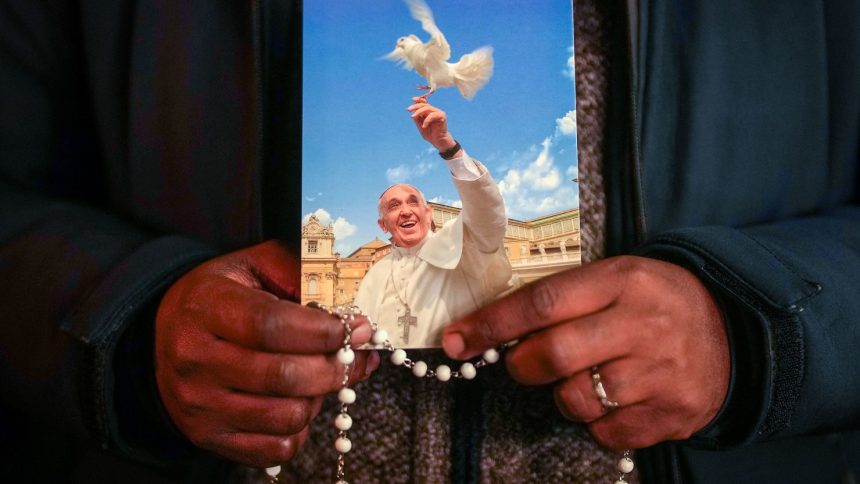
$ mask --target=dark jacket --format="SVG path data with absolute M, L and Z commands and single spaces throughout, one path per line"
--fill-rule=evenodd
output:
M 125 480 L 149 482 L 181 473 L 205 482 L 224 469 L 212 466 L 173 429 L 158 401 L 152 374 L 152 319 L 161 294 L 185 271 L 215 254 L 269 238 L 299 242 L 301 9 L 295 2 L 113 1 L 38 2 L 7 0 L 0 3 L 0 278 L 0 434 L 3 468 L 34 468 L 34 481 L 59 475 L 86 482 Z M 695 271 L 712 290 L 726 316 L 732 354 L 732 378 L 728 401 L 714 423 L 689 442 L 663 444 L 637 454 L 644 480 L 827 482 L 860 475 L 860 395 L 860 296 L 860 211 L 858 207 L 860 131 L 860 4 L 856 2 L 698 2 L 658 0 L 615 9 L 606 164 L 609 254 L 636 253 L 677 262 Z M 454 458 L 454 476 L 469 476 L 468 453 Z
M 633 35 L 630 110 L 623 116 L 633 121 L 624 141 L 630 157 L 613 157 L 610 236 L 614 254 L 631 250 L 677 262 L 694 270 L 719 299 L 727 321 L 732 360 L 732 382 L 723 414 L 696 439 L 698 444 L 721 446 L 756 443 L 725 452 L 696 451 L 686 445 L 666 444 L 646 452 L 649 471 L 696 476 L 696 481 L 856 482 L 860 474 L 860 359 L 854 349 L 860 340 L 860 219 L 858 166 L 860 162 L 860 5 L 856 2 L 643 2 L 638 13 L 638 35 Z

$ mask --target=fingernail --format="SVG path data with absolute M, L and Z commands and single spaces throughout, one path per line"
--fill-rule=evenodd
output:
M 379 367 L 381 359 L 379 353 L 376 351 L 371 351 L 367 358 L 367 362 L 365 368 L 364 379 L 369 378 L 372 373 Z
M 444 335 L 442 345 L 446 353 L 449 357 L 456 358 L 462 354 L 465 348 L 464 339 L 460 333 L 452 332 Z

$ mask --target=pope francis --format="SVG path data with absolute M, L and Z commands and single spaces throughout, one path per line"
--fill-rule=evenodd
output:
M 379 227 L 391 236 L 393 251 L 373 265 L 362 281 L 354 303 L 373 321 L 388 332 L 393 345 L 406 348 L 440 347 L 442 330 L 446 324 L 481 307 L 509 288 L 511 268 L 502 246 L 507 222 L 503 200 L 496 185 L 483 165 L 469 157 L 447 130 L 446 114 L 421 98 L 413 98 L 417 102 L 408 108 L 419 131 L 425 139 L 436 147 L 448 165 L 455 186 L 462 200 L 462 213 L 435 232 L 431 231 L 432 210 L 419 190 L 411 185 L 400 184 L 389 187 L 379 198 Z

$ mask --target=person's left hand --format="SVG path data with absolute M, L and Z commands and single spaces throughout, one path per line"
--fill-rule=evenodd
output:
M 464 360 L 513 339 L 522 339 L 507 355 L 506 363 L 511 376 L 520 383 L 531 385 L 555 383 L 556 405 L 567 418 L 587 423 L 597 442 L 612 449 L 642 448 L 665 440 L 684 439 L 706 426 L 716 415 L 726 397 L 730 367 L 728 344 L 723 318 L 710 293 L 694 275 L 678 265 L 640 257 L 626 256 L 599 261 L 541 279 L 446 327 L 442 343 L 447 355 Z M 594 391 L 591 368 L 597 365 L 608 399 L 619 404 L 618 409 L 606 411 Z

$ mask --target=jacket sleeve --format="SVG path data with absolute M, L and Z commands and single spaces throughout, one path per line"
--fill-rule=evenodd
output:
M 32 440 L 47 439 L 75 442 L 97 442 L 100 446 L 149 462 L 182 455 L 189 450 L 161 411 L 152 373 L 152 327 L 154 311 L 162 294 L 183 272 L 212 256 L 215 251 L 187 237 L 159 235 L 126 217 L 108 201 L 99 137 L 95 133 L 80 47 L 74 2 L 37 3 L 21 1 L 5 3 L 0 12 L 0 279 L 0 382 L 0 420 L 14 417 Z
M 711 290 L 724 311 L 731 346 L 732 374 L 728 398 L 718 418 L 698 436 L 700 441 L 712 445 L 728 445 L 860 426 L 860 359 L 856 350 L 860 337 L 860 277 L 860 207 L 851 204 L 816 216 L 801 217 L 748 228 L 710 227 L 677 229 L 663 233 L 638 249 L 639 254 L 678 263 L 695 272 Z
M 710 289 L 725 314 L 732 361 L 732 375 L 727 400 L 718 418 L 696 436 L 701 443 L 724 446 L 860 427 L 860 358 L 856 349 L 860 338 L 860 135 L 860 70 L 853 61 L 860 53 L 860 37 L 855 26 L 860 15 L 859 4 L 847 2 L 781 2 L 779 10 L 744 1 L 699 5 L 690 11 L 673 2 L 641 2 L 639 61 L 634 66 L 638 81 L 636 95 L 639 117 L 634 118 L 637 136 L 641 198 L 639 235 L 644 239 L 635 253 L 675 262 L 692 270 Z
M 185 271 L 211 256 L 214 251 L 192 240 L 176 236 L 155 237 L 102 211 L 72 203 L 53 200 L 2 185 L 0 189 L 0 275 L 2 279 L 0 341 L 2 357 L 3 405 L 34 420 L 48 422 L 56 433 L 95 440 L 103 447 L 146 460 L 156 459 L 148 450 L 159 449 L 178 456 L 186 450 L 161 411 L 152 373 L 152 340 L 153 313 L 163 292 Z M 121 413 L 135 415 L 142 420 L 137 427 L 122 426 L 135 420 L 121 418 Z M 119 344 L 128 333 L 138 333 L 138 339 Z M 170 440 L 176 445 L 161 448 Z

